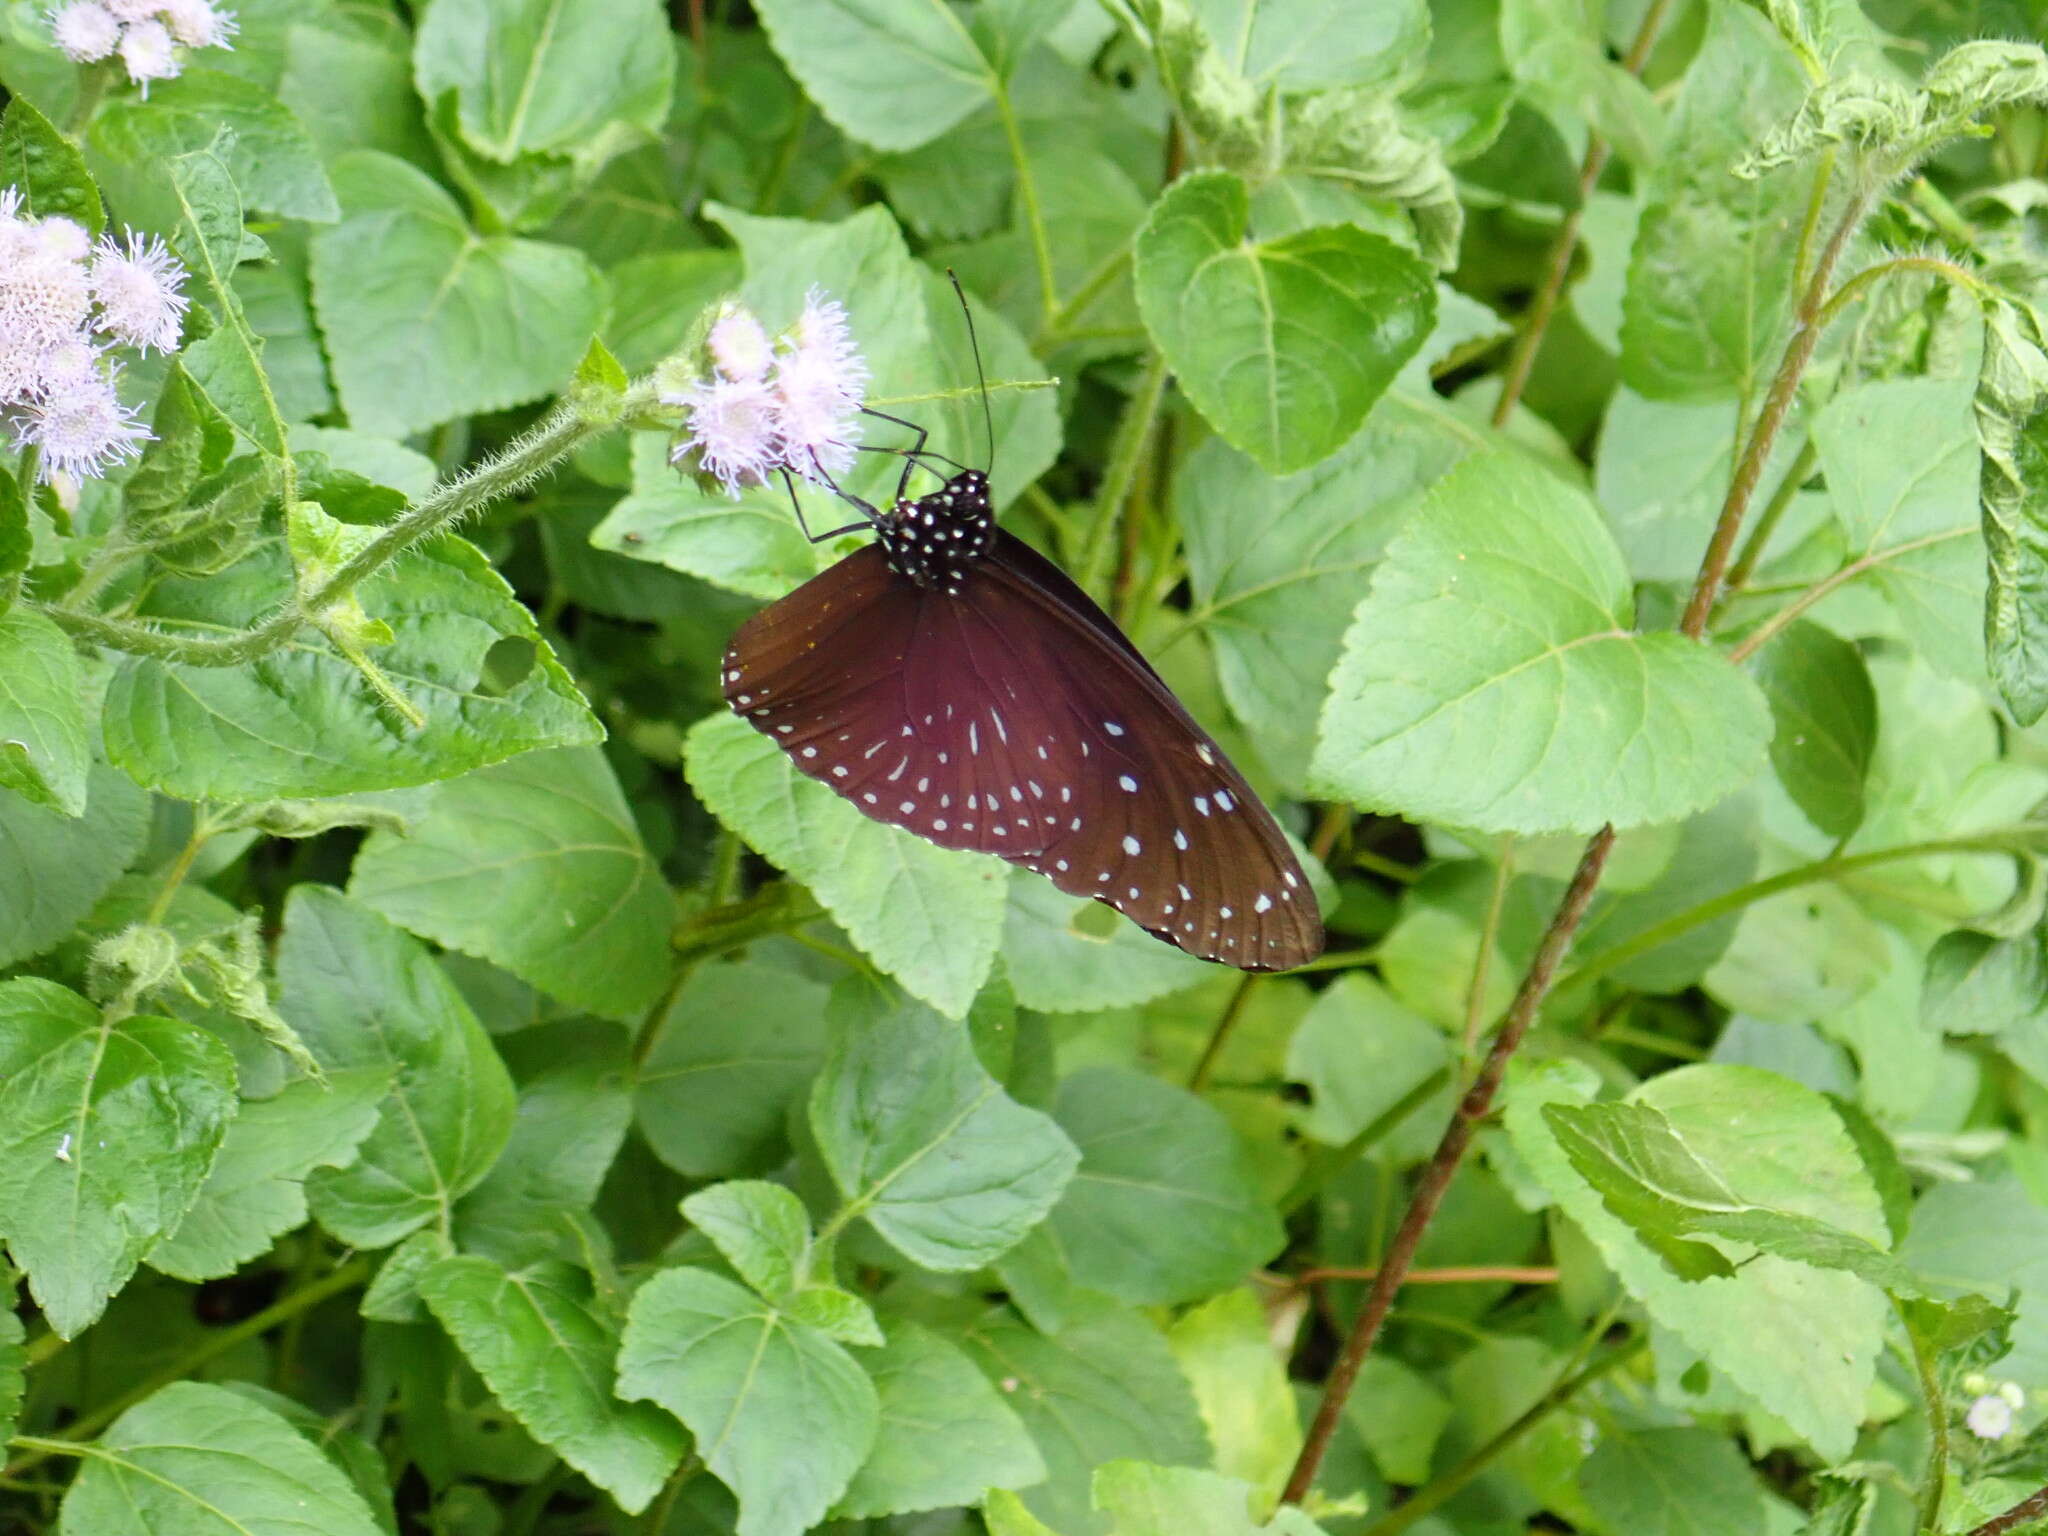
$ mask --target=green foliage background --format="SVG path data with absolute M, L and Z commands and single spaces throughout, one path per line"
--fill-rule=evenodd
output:
M 2048 734 L 2048 60 L 2025 44 L 2048 20 L 2038 0 L 1612 0 L 713 0 L 245 0 L 239 39 L 148 91 L 56 53 L 38 4 L 0 4 L 0 176 L 43 214 L 164 234 L 192 274 L 183 349 L 123 377 L 156 440 L 109 480 L 51 487 L 0 463 L 0 947 L 0 1530 L 95 1536 L 243 1531 L 1080 1536 L 1969 1533 L 2048 1483 Z M 1333 945 L 1310 972 L 1255 980 L 1193 961 L 1032 877 L 868 823 L 718 705 L 716 661 L 734 625 L 850 548 L 809 546 L 772 495 L 709 496 L 666 464 L 672 429 L 644 378 L 730 292 L 781 326 L 814 283 L 846 302 L 882 403 L 977 460 L 982 426 L 948 266 L 978 305 L 1006 520 L 1105 600 L 1310 849 Z M 1557 913 L 1586 834 L 1619 835 L 1542 1005 L 1343 1411 L 1312 1439 L 1306 1500 L 1279 1502 L 1336 1356 L 1418 1176 Z

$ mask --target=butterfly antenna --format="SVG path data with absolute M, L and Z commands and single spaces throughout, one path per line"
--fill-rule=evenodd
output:
M 956 273 L 948 267 L 947 273 L 961 306 L 966 323 L 977 372 L 984 412 L 987 452 L 987 472 L 992 474 L 994 455 L 992 415 L 985 375 L 978 345 L 978 339 L 970 307 Z

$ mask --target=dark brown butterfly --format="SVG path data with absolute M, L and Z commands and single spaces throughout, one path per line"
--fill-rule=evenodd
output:
M 928 458 L 923 430 L 904 422 L 918 437 L 888 512 L 841 491 L 876 532 L 876 543 L 855 552 L 750 619 L 735 635 L 723 661 L 723 693 L 733 709 L 785 751 L 799 771 L 829 786 L 863 813 L 945 847 L 993 854 L 1045 876 L 1063 891 L 1108 903 L 1163 940 L 1197 956 L 1250 970 L 1290 969 L 1322 952 L 1323 931 L 1315 896 L 1279 827 L 1239 773 L 1110 618 L 1054 564 L 995 524 L 986 473 L 960 468 L 933 494 L 905 497 L 910 469 Z

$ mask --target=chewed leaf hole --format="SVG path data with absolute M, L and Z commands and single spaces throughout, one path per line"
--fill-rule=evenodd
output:
M 520 686 L 532 672 L 537 658 L 537 650 L 532 640 L 517 636 L 505 636 L 496 641 L 485 654 L 477 685 L 478 692 L 491 697 L 503 696 Z
M 1113 938 L 1119 925 L 1119 916 L 1113 909 L 1101 903 L 1090 901 L 1082 904 L 1069 921 L 1068 930 L 1078 937 L 1105 943 Z

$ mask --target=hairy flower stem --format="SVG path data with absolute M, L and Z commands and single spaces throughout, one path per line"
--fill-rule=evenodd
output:
M 1907 1315 L 1904 1303 L 1894 1298 L 1894 1304 L 1900 1315 L 1930 1429 L 1931 1442 L 1918 1523 L 1921 1528 L 1930 1531 L 1938 1530 L 1951 1450 L 1948 1413 L 1932 1347 L 1906 1320 Z
M 565 404 L 501 452 L 441 486 L 381 529 L 380 533 L 313 590 L 292 596 L 269 618 L 239 634 L 201 639 L 166 633 L 148 625 L 50 606 L 42 611 L 78 638 L 114 649 L 197 666 L 220 667 L 243 664 L 282 648 L 309 622 L 406 549 L 539 478 L 590 439 L 607 432 L 655 401 L 653 386 L 644 383 L 595 403 Z
M 1170 370 L 1163 354 L 1155 350 L 1120 420 L 1112 446 L 1112 456 L 1098 495 L 1076 576 L 1081 587 L 1092 595 L 1104 598 L 1112 571 L 1112 558 L 1118 546 L 1116 535 L 1125 502 L 1129 499 L 1161 407 Z
M 1604 826 L 1588 843 L 1565 895 L 1552 919 L 1479 1072 L 1464 1095 L 1418 1183 L 1366 1299 L 1325 1385 L 1323 1397 L 1283 1494 L 1283 1501 L 1300 1504 L 1312 1485 L 1355 1380 L 1378 1335 L 1422 1239 L 1481 1121 L 1489 1111 L 1508 1063 L 1537 1012 L 1597 886 L 1614 841 L 1613 828 Z

